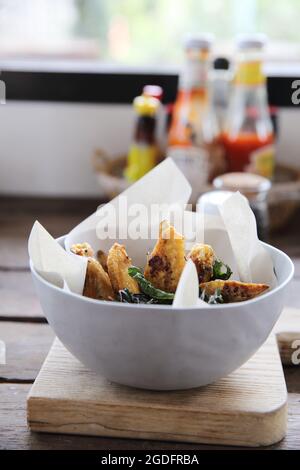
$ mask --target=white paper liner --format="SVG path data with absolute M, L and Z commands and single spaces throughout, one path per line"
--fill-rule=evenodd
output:
M 196 306 L 196 305 L 200 308 L 206 308 L 208 304 L 199 298 L 199 285 L 198 276 L 197 272 L 196 267 L 193 261 L 189 259 L 186 264 L 179 281 L 172 306 L 174 308 L 186 308 Z
M 186 248 L 190 249 L 194 243 L 203 241 L 203 220 L 202 216 L 193 212 L 184 210 L 189 200 L 191 193 L 191 186 L 171 158 L 167 158 L 142 178 L 109 203 L 101 207 L 97 211 L 74 228 L 67 236 L 65 240 L 66 251 L 70 251 L 71 246 L 77 243 L 88 242 L 96 252 L 99 248 L 107 253 L 114 242 L 123 243 L 126 247 L 127 252 L 132 259 L 133 264 L 144 267 L 147 253 L 152 250 L 158 237 L 159 229 L 159 224 L 162 220 L 166 219 L 173 223 L 177 231 L 186 237 Z M 147 215 L 151 213 L 154 204 L 160 209 L 160 217 L 155 220 L 151 220 L 151 228 L 148 218 L 142 219 L 140 225 L 153 235 L 153 239 L 149 237 L 136 239 L 129 235 L 128 231 L 134 222 L 135 214 L 131 214 L 131 208 L 137 204 L 143 205 Z M 108 237 L 104 236 L 109 228 L 114 228 L 117 235 Z M 115 217 L 112 222 L 104 215 L 113 209 Z M 190 230 L 197 225 L 198 231 Z M 124 204 L 126 204 L 126 210 L 121 211 Z
M 118 232 L 122 228 L 122 224 L 128 228 L 135 215 L 129 216 L 128 212 L 122 211 L 122 202 L 125 201 L 129 210 L 132 205 L 139 204 L 150 211 L 150 206 L 156 205 L 161 207 L 162 216 L 167 217 L 168 213 L 172 210 L 172 205 L 176 205 L 176 208 L 181 207 L 184 209 L 189 200 L 191 193 L 191 187 L 187 180 L 171 158 L 167 158 L 121 194 L 105 205 L 101 207 L 93 214 L 78 225 L 68 234 L 65 240 L 65 246 L 68 252 L 74 243 L 78 243 L 79 237 L 94 230 L 92 247 L 101 237 L 101 226 L 99 229 L 99 223 L 103 217 L 107 212 L 109 204 L 109 209 L 113 208 L 116 218 L 112 223 L 117 225 Z M 128 239 L 126 232 L 123 240 Z M 153 232 L 157 228 L 158 233 L 158 227 L 153 227 Z
M 227 199 L 219 209 L 220 215 L 206 216 L 184 210 L 191 193 L 191 188 L 184 176 L 171 159 L 167 159 L 159 165 L 110 203 L 115 209 L 118 216 L 120 197 L 125 197 L 129 208 L 138 202 L 150 209 L 151 204 L 163 205 L 164 209 L 160 216 L 167 218 L 186 239 L 186 249 L 189 251 L 195 243 L 204 242 L 212 246 L 218 258 L 230 266 L 233 271 L 232 279 L 248 282 L 266 283 L 273 287 L 276 283 L 272 259 L 257 237 L 256 220 L 247 200 L 241 194 L 237 193 Z M 126 249 L 134 264 L 141 267 L 145 266 L 147 252 L 151 251 L 157 240 L 124 238 L 124 240 L 110 238 L 102 239 L 98 224 L 107 206 L 103 206 L 71 231 L 65 239 L 66 252 L 37 221 L 34 225 L 29 240 L 29 254 L 37 271 L 47 280 L 60 287 L 82 294 L 86 273 L 87 259 L 70 253 L 71 244 L 89 242 L 95 251 L 99 249 L 107 252 L 115 241 L 124 242 Z M 186 265 L 179 282 L 174 301 L 173 307 L 187 308 L 196 305 L 200 308 L 209 306 L 199 298 L 199 284 L 195 266 L 190 260 Z M 154 228 L 158 237 L 159 220 Z M 191 230 L 197 224 L 198 231 Z
M 37 272 L 46 280 L 51 283 L 66 290 L 70 290 L 75 293 L 82 294 L 85 280 L 87 264 L 87 258 L 77 256 L 73 256 L 65 251 L 37 220 L 33 226 L 29 237 L 28 246 L 29 255 Z
M 238 280 L 245 282 L 263 283 L 267 284 L 272 288 L 277 285 L 277 281 L 274 272 L 273 263 L 270 255 L 258 239 L 256 221 L 255 217 L 246 198 L 237 192 L 224 201 L 217 212 L 213 215 L 207 214 L 204 215 L 204 241 L 213 247 L 217 258 L 229 265 L 233 272 L 231 279 Z M 196 297 L 195 293 L 199 286 L 198 280 L 193 269 L 187 266 L 183 272 L 175 295 L 176 303 L 172 303 L 174 307 L 179 306 L 182 308 L 194 306 L 201 308 L 207 307 L 209 305 Z
M 231 196 L 224 202 L 220 208 L 220 212 L 229 237 L 237 265 L 240 279 L 243 282 L 267 283 L 272 288 L 277 283 L 272 260 L 270 255 L 258 239 L 256 221 L 255 217 L 249 205 L 248 201 L 244 196 L 237 192 Z

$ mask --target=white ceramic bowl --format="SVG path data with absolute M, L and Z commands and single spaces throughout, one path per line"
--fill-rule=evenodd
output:
M 270 245 L 264 245 L 272 257 L 278 280 L 278 286 L 269 292 L 252 300 L 240 303 L 223 305 L 214 305 L 203 308 L 174 309 L 168 306 L 134 305 L 112 302 L 98 301 L 65 291 L 47 282 L 36 272 L 31 263 L 31 269 L 38 296 L 45 314 L 49 323 L 58 337 L 68 350 L 90 369 L 104 376 L 111 381 L 130 386 L 147 389 L 164 390 L 186 389 L 205 385 L 225 376 L 239 367 L 253 355 L 268 337 L 284 306 L 288 285 L 292 278 L 294 269 L 293 264 L 287 255 Z M 64 247 L 64 236 L 57 241 Z

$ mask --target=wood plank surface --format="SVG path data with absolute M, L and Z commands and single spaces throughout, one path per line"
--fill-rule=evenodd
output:
M 52 236 L 57 237 L 63 235 L 80 222 L 82 216 L 66 216 L 66 214 L 51 214 L 35 213 L 33 214 L 20 214 L 17 218 L 9 214 L 0 214 L 0 231 L 1 235 L 0 254 L 0 268 L 15 270 L 28 268 L 28 257 L 27 242 L 30 231 L 35 220 L 39 220 L 51 234 Z
M 250 446 L 260 446 L 273 444 L 281 440 L 286 433 L 287 397 L 286 387 L 275 337 L 272 334 L 262 348 L 242 367 L 225 378 L 213 384 L 193 390 L 168 392 L 154 392 L 134 389 L 111 383 L 88 370 L 66 350 L 60 342 L 56 340 L 31 390 L 27 404 L 29 426 L 33 431 L 161 440 L 180 441 L 199 443 Z
M 216 446 L 193 444 L 158 441 L 111 438 L 87 436 L 79 436 L 63 434 L 52 434 L 31 432 L 28 430 L 26 416 L 26 399 L 32 385 L 26 384 L 0 384 L 0 449 L 39 450 L 53 449 L 60 450 L 140 450 L 170 450 L 179 451 L 181 450 L 228 449 L 233 447 Z M 280 442 L 273 446 L 260 448 L 269 450 L 276 449 L 283 449 L 287 450 L 300 449 L 300 398 L 299 393 L 289 393 L 288 404 L 288 424 L 286 437 Z M 290 367 L 286 372 L 287 383 L 289 383 L 288 375 L 289 377 Z
M 33 324 L 21 322 L 0 322 L 0 339 L 6 344 L 6 364 L 0 364 L 0 381 L 12 381 L 10 382 L 28 381 L 32 382 L 36 377 L 50 348 L 53 341 L 54 335 L 49 325 L 45 324 Z
M 285 378 L 288 391 L 290 393 L 298 394 L 299 396 L 299 401 L 300 399 L 300 366 L 294 367 L 289 367 L 285 366 L 284 369 Z
M 19 272 L 15 272 L 8 270 L 10 271 L 0 271 L 0 320 L 7 319 L 11 319 L 24 320 L 29 319 L 37 321 L 46 321 L 38 299 L 35 293 L 34 287 L 30 271 Z
M 104 438 L 69 435 L 54 435 L 29 432 L 26 421 L 26 397 L 31 385 L 23 382 L 33 382 L 50 345 L 52 339 L 51 329 L 38 331 L 34 326 L 48 326 L 35 324 L 44 320 L 33 290 L 28 269 L 27 238 L 33 222 L 37 219 L 55 236 L 59 236 L 67 232 L 74 226 L 94 211 L 100 201 L 94 200 L 59 200 L 0 197 L 0 340 L 7 324 L 5 335 L 9 343 L 9 361 L 4 370 L 0 364 L 0 448 L 17 449 L 58 449 L 135 450 L 139 449 L 150 450 L 214 449 L 223 447 L 205 445 L 162 442 L 146 440 L 138 440 Z M 285 377 L 289 393 L 289 409 L 288 430 L 286 438 L 279 443 L 267 448 L 284 449 L 300 449 L 300 368 L 294 366 L 284 368 Z M 273 234 L 271 243 L 292 257 L 295 265 L 295 276 L 287 303 L 291 307 L 300 308 L 300 227 L 298 214 L 284 231 Z M 287 336 L 282 332 L 281 341 L 288 346 L 281 349 L 282 358 L 286 363 L 290 363 L 291 351 L 290 345 L 293 337 Z M 24 321 L 28 325 L 28 329 L 20 327 Z M 16 298 L 16 289 L 22 294 Z

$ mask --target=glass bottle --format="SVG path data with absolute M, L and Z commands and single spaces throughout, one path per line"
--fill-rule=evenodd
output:
M 144 96 L 153 97 L 159 100 L 160 101 L 162 101 L 163 93 L 163 88 L 157 85 L 146 85 L 143 87 L 143 91 L 142 93 Z
M 156 117 L 160 104 L 159 100 L 153 97 L 141 95 L 135 98 L 133 102 L 134 109 L 137 116 L 133 140 L 128 153 L 127 166 L 125 170 L 125 176 L 129 182 L 133 182 L 139 179 L 154 167 L 158 162 L 158 158 L 159 152 L 156 140 Z
M 266 38 L 260 35 L 245 37 L 240 37 L 237 43 L 238 51 L 234 83 L 229 106 L 228 115 L 223 141 L 225 147 L 228 166 L 228 171 L 245 171 L 259 174 L 268 178 L 272 178 L 274 166 L 274 133 L 268 106 L 266 84 L 266 80 L 263 70 L 262 53 Z
M 210 79 L 212 90 L 212 96 L 213 106 L 215 111 L 219 129 L 223 132 L 225 125 L 230 95 L 232 82 L 232 72 L 230 68 L 230 64 L 229 60 L 225 57 L 217 57 L 213 63 L 213 69 L 210 74 Z
M 208 76 L 211 65 L 211 51 L 212 39 L 210 35 L 201 34 L 188 36 L 185 42 L 185 63 L 179 78 L 179 85 L 176 100 L 174 105 L 168 137 L 168 146 L 167 155 L 174 159 L 192 185 L 194 199 L 204 185 L 210 180 L 212 176 L 225 170 L 222 165 L 218 172 L 216 167 L 220 159 L 218 153 L 219 147 L 216 152 L 215 144 L 219 135 L 219 131 L 216 118 L 211 106 L 211 101 Z

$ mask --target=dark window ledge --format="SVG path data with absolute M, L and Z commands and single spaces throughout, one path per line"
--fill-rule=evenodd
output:
M 164 103 L 174 102 L 178 81 L 178 69 L 169 67 L 160 68 L 156 70 L 152 67 L 121 67 L 90 62 L 24 61 L 0 61 L 1 79 L 6 83 L 6 97 L 7 101 L 13 100 L 18 101 L 39 101 L 54 102 L 89 103 L 129 104 L 141 91 L 145 84 L 156 84 L 162 86 L 164 90 Z M 281 107 L 297 107 L 292 103 L 291 96 L 293 91 L 292 86 L 293 81 L 300 78 L 300 65 L 275 64 L 266 68 L 269 99 L 270 105 Z

